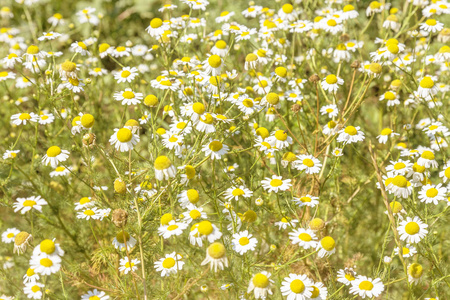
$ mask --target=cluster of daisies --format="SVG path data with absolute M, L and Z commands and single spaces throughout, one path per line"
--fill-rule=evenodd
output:
M 445 291 L 435 286 L 441 281 L 450 286 L 436 253 L 429 233 L 447 212 L 450 190 L 450 159 L 447 154 L 449 132 L 446 95 L 450 89 L 450 30 L 444 24 L 450 11 L 450 4 L 444 0 L 425 1 L 349 3 L 339 0 L 326 0 L 324 5 L 282 1 L 263 7 L 251 2 L 245 10 L 205 14 L 213 5 L 206 0 L 182 0 L 162 6 L 138 36 L 114 39 L 101 31 L 105 15 L 90 6 L 69 17 L 58 13 L 45 18 L 46 23 L 35 28 L 29 11 L 37 13 L 43 4 L 40 0 L 18 0 L 10 7 L 1 8 L 3 26 L 0 30 L 0 78 L 4 98 L 9 101 L 5 126 L 11 133 L 2 145 L 5 179 L 2 188 L 17 224 L 2 231 L 2 241 L 13 255 L 2 268 L 23 275 L 23 292 L 28 299 L 44 299 L 56 291 L 73 293 L 82 299 L 168 298 L 170 294 L 221 292 L 224 298 L 254 299 L 323 300 L 338 297 L 378 298 L 422 284 L 433 285 L 425 294 L 437 297 Z M 328 198 L 339 196 L 341 170 L 373 169 L 369 182 L 380 201 L 388 230 L 380 241 L 377 271 L 344 262 L 340 244 L 348 237 L 339 236 L 338 208 Z M 72 264 L 88 264 L 93 268 L 84 273 Z M 23 13 L 31 32 L 25 30 L 19 16 Z M 48 239 L 47 226 L 52 226 L 56 238 Z M 81 228 L 87 241 L 78 241 L 77 231 Z M 359 187 L 345 202 L 350 203 L 360 191 Z M 214 282 L 207 281 L 207 272 L 214 273 Z M 356 154 L 366 166 L 355 165 Z M 25 256 L 29 262 L 27 271 L 21 259 Z M 377 130 L 372 118 L 380 118 Z M 102 272 L 93 275 L 101 264 Z M 13 299 L 3 294 L 0 299 Z

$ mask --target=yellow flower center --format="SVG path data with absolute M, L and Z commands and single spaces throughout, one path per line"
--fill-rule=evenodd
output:
M 434 154 L 432 154 L 434 153 L 428 150 L 427 150 L 423 152 L 421 156 L 421 157 L 426 159 L 429 160 L 434 160 L 435 158 Z
M 116 236 L 116 240 L 120 243 L 122 244 L 126 241 L 128 242 L 130 240 L 130 236 L 128 232 L 124 231 L 119 232 Z
M 312 159 L 307 158 L 303 160 L 303 164 L 310 168 L 314 166 L 314 163 Z
M 150 25 L 153 28 L 158 28 L 162 26 L 163 22 L 160 18 L 155 18 L 151 20 Z
M 403 208 L 401 203 L 396 201 L 390 203 L 390 207 L 393 212 L 393 213 L 397 213 L 401 211 L 402 209 Z
M 131 72 L 127 70 L 121 72 L 121 76 L 122 78 L 126 78 L 131 75 Z
M 406 166 L 403 162 L 399 162 L 395 164 L 394 167 L 395 170 L 400 170 L 405 168 Z
M 172 164 L 169 158 L 165 156 L 160 156 L 155 160 L 154 165 L 155 169 L 159 170 L 163 170 L 169 168 Z
M 50 259 L 46 258 L 44 258 L 40 260 L 40 265 L 41 265 L 48 268 L 49 266 L 50 268 L 53 264 L 53 263 Z
M 200 222 L 198 226 L 198 231 L 201 235 L 205 235 L 206 236 L 212 233 L 213 231 L 213 227 L 211 223 L 211 222 L 205 220 L 205 221 Z
M 61 149 L 57 146 L 50 146 L 52 147 L 48 148 L 47 152 L 47 156 L 50 157 L 54 157 L 58 156 L 61 152 Z
M 198 114 L 200 115 L 204 113 L 205 111 L 205 107 L 202 103 L 198 102 L 197 102 L 192 105 L 192 107 L 193 111 Z
M 195 210 L 191 210 L 189 213 L 189 216 L 194 220 L 199 218 L 201 217 L 201 213 L 197 210 L 193 209 Z
M 426 196 L 430 198 L 433 198 L 437 196 L 438 194 L 438 190 L 435 188 L 431 188 L 426 191 Z
M 126 99 L 133 99 L 135 96 L 135 94 L 131 91 L 126 91 L 121 95 Z
M 30 289 L 34 292 L 32 293 L 38 293 L 36 292 L 40 291 L 40 287 L 37 285 L 35 285 Z
M 273 187 L 278 187 L 282 185 L 283 184 L 282 180 L 278 179 L 273 179 L 270 181 L 270 185 Z
M 288 14 L 292 13 L 293 9 L 293 5 L 289 4 L 284 4 L 282 7 L 283 12 L 287 14 Z
M 187 197 L 190 202 L 194 204 L 198 202 L 199 198 L 199 194 L 197 190 L 193 189 L 189 189 L 186 193 Z
M 392 183 L 398 187 L 404 188 L 405 187 L 408 185 L 408 181 L 407 180 L 404 176 L 400 175 L 396 175 L 392 180 Z
M 208 61 L 209 65 L 213 68 L 217 68 L 221 66 L 222 62 L 220 56 L 216 55 L 211 55 L 208 59 Z
M 117 131 L 117 137 L 118 141 L 122 143 L 126 143 L 130 141 L 132 138 L 132 133 L 130 129 L 126 128 L 122 128 Z
M 426 76 L 420 81 L 420 82 L 419 86 L 425 89 L 429 89 L 433 87 L 434 85 L 434 81 L 430 78 L 432 77 Z
M 352 136 L 356 135 L 357 133 L 357 129 L 353 126 L 347 126 L 344 131 L 346 133 Z
M 305 286 L 303 282 L 297 278 L 290 283 L 290 287 L 291 291 L 297 294 L 301 293 L 305 290 Z
M 405 232 L 410 235 L 414 235 L 418 233 L 420 230 L 420 226 L 415 222 L 409 222 L 405 227 Z
M 249 244 L 249 239 L 246 237 L 241 237 L 239 240 L 239 244 L 242 246 L 244 246 L 248 244 Z
M 370 291 L 372 290 L 374 286 L 373 285 L 370 281 L 362 281 L 359 285 L 359 289 L 361 290 Z
M 162 264 L 163 268 L 168 269 L 169 269 L 175 266 L 176 260 L 171 257 L 169 257 L 165 259 Z
M 334 249 L 335 247 L 335 241 L 332 237 L 328 236 L 325 236 L 320 242 L 324 250 L 325 249 L 326 251 L 330 251 Z
M 413 278 L 417 278 L 416 279 L 421 277 L 423 273 L 423 269 L 422 265 L 421 265 L 417 263 L 414 263 L 409 266 L 408 270 L 409 276 L 410 274 Z
M 173 224 L 169 226 L 168 226 L 167 230 L 172 231 L 176 230 L 176 228 L 177 230 L 179 226 L 174 224 Z
M 22 113 L 19 117 L 20 120 L 30 120 L 31 118 L 30 114 L 26 113 Z
M 303 241 L 308 242 L 312 240 L 312 238 L 309 234 L 305 233 L 300 233 L 302 234 L 299 234 L 298 238 Z
M 245 59 L 246 62 L 253 62 L 257 60 L 258 58 L 258 56 L 256 54 L 252 53 L 251 53 L 247 55 Z
M 262 288 L 266 288 L 269 284 L 269 280 L 266 275 L 262 274 L 263 273 L 258 273 L 253 277 L 252 281 L 255 287 Z
M 389 128 L 385 128 L 381 131 L 381 135 L 386 136 L 391 134 L 392 132 L 393 131 Z
M 338 80 L 336 76 L 332 74 L 331 74 L 327 76 L 325 80 L 328 84 L 336 84 Z
M 219 141 L 212 141 L 209 145 L 209 149 L 213 151 L 214 152 L 220 151 L 223 147 L 223 144 Z
M 333 27 L 337 25 L 337 22 L 333 19 L 331 19 L 327 21 L 327 25 Z
M 435 26 L 437 23 L 435 19 L 427 19 L 425 23 L 429 26 Z
M 32 200 L 26 200 L 23 202 L 23 206 L 30 207 L 34 207 L 32 206 L 36 205 L 36 201 Z
M 95 120 L 93 116 L 90 114 L 84 114 L 81 118 L 80 120 L 83 127 L 87 128 L 91 128 L 94 124 Z
M 233 190 L 232 193 L 233 196 L 241 196 L 245 194 L 243 190 L 239 188 L 237 188 Z
M 222 244 L 218 242 L 214 242 L 216 243 L 212 243 L 208 248 L 207 251 L 210 257 L 214 258 L 215 259 L 219 259 L 225 256 L 225 252 L 226 250 L 223 244 Z

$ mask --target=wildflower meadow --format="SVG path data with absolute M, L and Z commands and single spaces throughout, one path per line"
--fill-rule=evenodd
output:
M 331 299 L 450 300 L 450 160 L 448 146 L 450 138 L 450 3 L 445 0 L 275 0 L 235 1 L 213 0 L 119 0 L 70 1 L 48 0 L 0 0 L 0 235 L 0 299 L 80 299 L 84 300 L 149 299 L 257 299 L 320 300 Z

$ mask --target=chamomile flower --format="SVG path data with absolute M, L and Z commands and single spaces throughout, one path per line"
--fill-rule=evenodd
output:
M 86 292 L 88 293 L 81 296 L 81 300 L 94 300 L 92 299 L 99 300 L 108 300 L 111 298 L 103 291 L 99 291 L 96 289 Z
M 118 83 L 126 82 L 131 83 L 138 75 L 138 69 L 135 67 L 124 67 L 123 69 L 118 72 L 114 75 L 114 79 L 117 80 Z
M 428 19 L 423 23 L 420 24 L 420 29 L 426 31 L 426 32 L 435 33 L 440 31 L 444 28 L 444 24 L 431 18 L 429 19 Z
M 438 205 L 439 201 L 445 200 L 446 198 L 447 192 L 447 188 L 442 186 L 441 182 L 440 184 L 436 185 L 429 184 L 422 186 L 421 191 L 420 189 L 418 197 L 420 201 L 428 204 L 433 203 L 434 205 Z
M 35 273 L 33 268 L 28 268 L 24 276 L 23 277 L 23 283 L 25 284 L 30 283 L 34 283 L 38 281 L 40 277 L 39 274 Z
M 203 63 L 203 67 L 206 73 L 207 74 L 213 76 L 219 76 L 221 75 L 221 71 L 224 66 L 224 63 L 221 57 L 218 55 L 213 54 L 208 57 Z
M 54 171 L 50 172 L 50 177 L 53 177 L 66 176 L 70 174 L 70 168 L 67 168 L 63 166 L 58 166 Z
M 61 266 L 61 258 L 58 256 L 52 255 L 54 256 L 49 256 L 45 254 L 40 254 L 42 255 L 33 255 L 30 260 L 30 268 L 32 268 L 33 269 L 35 273 L 37 273 L 41 275 L 50 275 L 56 273 L 60 270 Z
M 429 150 L 426 150 L 422 152 L 418 160 L 417 159 L 417 164 L 426 168 L 430 168 L 431 167 L 436 168 L 438 167 L 438 163 L 436 162 L 434 153 L 433 152 Z
M 221 243 L 217 242 L 215 242 L 208 246 L 208 247 L 206 251 L 206 257 L 201 264 L 201 265 L 205 265 L 210 264 L 210 270 L 214 269 L 214 272 L 217 272 L 217 269 L 222 270 L 226 267 L 228 267 L 228 260 L 226 256 L 226 250 L 225 246 Z
M 356 279 L 355 276 L 357 275 L 352 268 L 347 268 L 343 269 L 340 269 L 337 274 L 337 281 L 344 284 L 345 285 L 350 286 L 352 282 Z
M 88 208 L 80 210 L 82 211 L 77 212 L 77 218 L 87 220 L 93 219 L 94 220 L 100 219 L 99 211 L 98 208 L 94 207 L 90 207 Z
M 33 197 L 21 198 L 17 198 L 15 203 L 13 205 L 14 209 L 14 213 L 20 211 L 22 215 L 23 214 L 24 214 L 32 209 L 36 209 L 37 211 L 42 212 L 42 208 L 43 206 L 49 204 L 45 200 L 40 197 L 42 196 L 31 196 Z
M 130 251 L 136 244 L 136 239 L 130 235 L 127 231 L 120 231 L 114 238 L 112 242 L 113 246 L 120 251 L 126 251 L 126 250 Z
M 5 243 L 10 243 L 14 242 L 16 235 L 20 233 L 20 232 L 21 231 L 16 228 L 10 228 L 6 230 L 2 233 L 2 242 Z
M 274 282 L 271 278 L 270 280 L 271 273 L 270 273 L 266 271 L 262 271 L 262 272 L 256 274 L 251 278 L 247 291 L 248 294 L 252 292 L 253 290 L 255 298 L 256 299 L 266 299 L 268 294 L 271 295 L 273 294 L 271 288 Z
M 438 90 L 437 84 L 436 86 L 437 77 L 433 76 L 424 76 L 424 77 L 420 79 L 419 84 L 418 91 L 417 89 L 418 96 L 422 98 L 431 97 L 437 94 Z
M 122 101 L 122 105 L 135 105 L 140 104 L 142 99 L 143 99 L 143 94 L 134 92 L 129 88 L 127 88 L 123 91 L 122 91 L 114 93 L 114 99 L 118 101 Z
M 317 247 L 317 238 L 314 232 L 310 229 L 308 229 L 298 228 L 289 233 L 289 238 L 292 242 L 292 244 L 297 245 L 297 244 L 301 247 L 307 250 L 311 247 L 313 249 Z
M 132 259 L 131 262 L 130 262 L 128 257 L 124 257 L 126 258 L 120 259 L 120 262 L 119 271 L 125 273 L 123 274 L 127 274 L 131 271 L 132 272 L 136 271 L 138 267 L 136 266 L 141 262 L 137 259 Z
M 188 189 L 190 190 L 185 190 L 181 193 L 177 195 L 178 201 L 179 201 L 182 208 L 186 208 L 191 204 L 196 204 L 199 200 L 199 194 L 197 190 L 193 189 Z
M 172 220 L 166 225 L 161 225 L 158 229 L 158 234 L 164 238 L 165 239 L 167 239 L 173 236 L 177 236 L 182 234 L 184 229 L 185 229 L 189 226 L 187 224 L 179 222 Z
M 407 245 L 402 247 L 401 252 L 403 257 L 406 258 L 412 257 L 417 253 L 417 249 L 412 245 L 408 244 Z M 400 254 L 400 251 L 398 247 L 394 249 L 395 256 Z
M 335 93 L 338 90 L 339 86 L 343 84 L 344 82 L 345 81 L 341 78 L 336 76 L 336 75 L 331 74 L 327 76 L 326 76 L 321 83 L 323 89 L 331 93 Z
M 4 160 L 9 159 L 13 159 L 17 157 L 17 154 L 21 151 L 19 150 L 6 150 L 2 157 Z
M 354 295 L 358 295 L 363 298 L 369 297 L 367 298 L 378 297 L 384 290 L 384 285 L 380 278 L 373 279 L 362 275 L 358 275 L 351 283 L 350 293 Z
M 242 185 L 238 187 L 232 187 L 227 189 L 224 194 L 226 200 L 228 200 L 228 201 L 233 199 L 237 201 L 244 198 L 250 198 L 253 194 L 253 192 L 249 189 Z
M 249 251 L 254 251 L 258 242 L 256 238 L 246 230 L 244 230 L 244 231 L 233 234 L 231 242 L 233 247 L 233 250 L 242 255 Z
M 126 152 L 131 151 L 134 147 L 140 140 L 139 136 L 138 135 L 134 133 L 129 128 L 123 127 L 125 128 L 118 129 L 114 129 L 114 133 L 110 138 L 109 143 L 115 147 L 115 149 L 121 152 Z
M 419 283 L 423 276 L 423 267 L 421 264 L 417 263 L 413 263 L 409 264 L 407 269 L 408 275 L 408 281 L 413 284 L 416 285 Z
M 306 206 L 310 207 L 314 207 L 318 205 L 319 203 L 318 199 L 320 198 L 315 196 L 314 196 L 307 194 L 307 195 L 297 198 L 298 197 L 293 197 L 293 201 L 300 207 Z
M 205 220 L 195 224 L 191 227 L 191 230 L 189 235 L 190 243 L 193 245 L 197 244 L 202 247 L 203 242 L 201 241 L 206 240 L 208 240 L 208 242 L 212 243 L 222 237 L 222 233 L 219 230 L 216 225 L 213 224 L 209 221 Z
M 181 255 L 176 253 L 177 252 L 173 252 L 169 254 L 164 255 L 166 256 L 165 257 L 160 259 L 154 263 L 154 268 L 155 268 L 157 272 L 161 272 L 161 277 L 171 276 L 169 275 L 174 274 L 175 274 L 179 271 L 182 270 L 184 264 L 185 264 L 182 260 L 181 261 L 182 257 Z
M 335 253 L 336 251 L 336 244 L 335 240 L 332 237 L 328 236 L 324 236 L 317 244 L 316 249 L 320 251 L 318 253 L 319 257 L 323 257 L 327 256 L 327 257 Z
M 322 165 L 318 159 L 311 155 L 307 154 L 305 155 L 301 155 L 297 156 L 298 160 L 296 160 L 294 164 L 294 168 L 298 170 L 304 171 L 307 174 L 315 174 L 320 172 Z
M 337 140 L 338 142 L 342 142 L 345 144 L 355 143 L 363 141 L 365 139 L 364 132 L 361 131 L 359 126 L 355 127 L 350 125 L 339 131 L 339 134 Z
M 169 158 L 165 156 L 161 155 L 162 156 L 157 157 L 154 163 L 155 174 L 155 178 L 160 181 L 164 180 L 168 180 L 176 176 L 176 169 Z
M 407 217 L 406 220 L 401 221 L 397 229 L 400 235 L 400 239 L 407 242 L 407 243 L 414 244 L 419 242 L 427 235 L 428 231 L 427 229 L 428 225 L 422 222 L 416 215 L 414 218 Z
M 413 166 L 413 163 L 409 161 L 400 159 L 397 161 L 390 161 L 390 164 L 386 167 L 386 171 L 391 172 L 395 175 L 405 175 L 411 171 Z
M 21 125 L 25 125 L 28 123 L 32 122 L 36 122 L 39 120 L 39 116 L 32 112 L 30 113 L 21 113 L 15 114 L 11 116 L 11 123 L 17 126 Z
M 278 131 L 272 133 L 267 139 L 267 142 L 274 146 L 278 149 L 280 150 L 288 147 L 293 143 L 293 139 L 287 134 L 287 131 L 281 130 L 276 130 Z
M 405 176 L 401 175 L 397 175 L 391 174 L 392 176 L 390 179 L 385 182 L 386 188 L 388 191 L 398 197 L 400 197 L 406 199 L 411 195 L 412 191 L 412 189 L 411 182 L 407 180 Z
M 202 147 L 202 151 L 205 152 L 205 156 L 210 157 L 211 157 L 212 160 L 221 159 L 223 155 L 227 154 L 229 150 L 229 146 L 228 146 L 217 140 L 212 140 L 209 144 Z
M 34 299 L 41 299 L 42 297 L 42 293 L 44 290 L 44 284 L 36 282 L 31 282 L 26 284 L 25 285 L 23 289 L 23 290 L 27 298 Z
M 291 186 L 291 179 L 282 179 L 282 176 L 273 175 L 271 179 L 267 177 L 263 180 L 261 182 L 263 189 L 269 192 L 273 192 L 277 193 L 281 191 L 285 191 L 289 189 Z
M 312 295 L 313 288 L 312 287 L 313 282 L 305 275 L 299 275 L 290 273 L 289 276 L 284 278 L 281 284 L 280 289 L 284 297 L 285 295 L 287 300 L 308 300 Z
M 185 224 L 189 224 L 192 222 L 196 220 L 202 219 L 206 219 L 207 217 L 206 212 L 203 211 L 203 208 L 194 206 L 196 205 L 190 204 L 185 208 L 189 209 L 187 211 L 183 213 L 184 219 L 183 217 L 183 222 L 187 223 Z
M 378 142 L 384 144 L 388 141 L 389 138 L 394 138 L 395 136 L 399 136 L 399 134 L 392 131 L 392 129 L 388 128 L 384 128 L 381 132 L 379 136 L 377 136 Z

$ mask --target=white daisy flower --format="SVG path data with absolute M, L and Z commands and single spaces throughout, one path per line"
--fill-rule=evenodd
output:
M 258 242 L 256 238 L 255 238 L 246 230 L 233 234 L 231 242 L 233 247 L 233 250 L 242 255 L 247 252 L 250 251 L 254 251 Z
M 363 298 L 369 297 L 367 298 L 378 297 L 384 290 L 384 285 L 380 278 L 373 279 L 362 275 L 358 275 L 354 281 L 352 281 L 352 285 L 350 289 L 350 293 L 354 295 L 358 295 Z
M 425 229 L 429 226 L 424 223 L 416 216 L 413 218 L 407 217 L 407 219 L 402 221 L 397 228 L 400 235 L 400 239 L 408 243 L 412 244 L 420 242 L 427 234 L 429 230 Z
M 140 141 L 140 137 L 136 134 L 135 134 L 128 128 L 123 127 L 125 128 L 118 129 L 114 129 L 114 133 L 110 138 L 109 143 L 115 147 L 115 149 L 121 152 L 127 152 L 131 150 L 133 150 L 134 146 Z
M 170 276 L 171 274 L 175 274 L 180 270 L 182 270 L 184 264 L 185 264 L 182 260 L 181 261 L 182 257 L 181 255 L 176 253 L 177 252 L 173 252 L 169 254 L 166 254 L 164 258 L 162 258 L 154 263 L 154 267 L 156 271 L 161 272 L 161 277 Z
M 310 229 L 308 229 L 298 228 L 289 233 L 289 238 L 295 246 L 297 243 L 298 245 L 306 250 L 310 248 L 312 248 L 313 249 L 317 247 L 317 238 L 314 232 Z
M 34 208 L 35 209 L 40 212 L 42 212 L 42 206 L 49 204 L 45 200 L 40 197 L 42 196 L 31 196 L 33 197 L 21 198 L 17 198 L 15 203 L 13 205 L 14 209 L 14 213 L 20 211 L 22 215 Z

